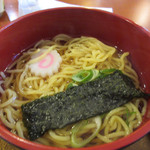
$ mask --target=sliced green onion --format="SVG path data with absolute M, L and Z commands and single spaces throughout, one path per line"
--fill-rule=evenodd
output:
M 95 69 L 91 70 L 93 73 L 93 75 L 91 79 L 89 80 L 91 81 L 97 79 L 100 75 L 100 74 L 99 70 Z
M 67 89 L 72 88 L 70 87 L 78 86 L 78 84 L 74 83 L 69 83 L 67 87 Z
M 95 117 L 94 116 L 94 121 L 96 125 L 96 129 L 95 130 L 92 134 L 92 136 L 91 134 L 88 138 L 81 140 L 83 141 L 79 140 L 78 141 L 77 134 L 78 132 L 84 128 L 87 123 L 85 120 L 82 121 L 74 125 L 73 129 L 72 127 L 71 143 L 72 147 L 77 148 L 82 147 L 89 143 L 98 133 L 100 129 L 101 125 L 101 117 L 99 116 Z
M 111 68 L 113 69 L 108 69 L 100 70 L 100 73 L 109 74 L 110 74 L 117 70 L 118 69 Z
M 92 81 L 98 78 L 103 78 L 108 75 L 112 73 L 118 69 L 108 69 L 100 70 L 100 71 L 96 69 L 91 69 L 93 70 L 82 70 L 76 74 L 72 76 L 72 78 L 73 82 L 76 82 L 74 83 L 70 83 L 67 88 L 67 89 L 71 87 L 76 86 L 79 84 L 85 83 L 91 81 Z
M 100 76 L 98 77 L 103 78 L 117 70 L 118 69 L 111 68 L 113 69 L 107 69 L 101 70 L 99 71 L 100 75 Z
M 76 74 L 72 76 L 72 80 L 75 82 L 80 83 L 84 83 L 88 81 L 92 78 L 93 74 L 92 70 L 82 70 Z

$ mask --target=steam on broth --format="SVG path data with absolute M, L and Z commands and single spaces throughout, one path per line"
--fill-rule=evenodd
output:
M 10 76 L 6 76 L 2 73 L 1 75 L 3 79 L 0 83 L 5 88 L 0 87 L 1 96 L 0 113 L 1 122 L 6 126 L 15 134 L 25 139 L 29 139 L 27 128 L 24 125 L 22 118 L 22 113 L 21 106 L 36 99 L 46 96 L 51 96 L 57 93 L 66 91 L 68 84 L 72 82 L 72 76 L 83 70 L 92 70 L 94 69 L 99 70 L 110 69 L 114 68 L 121 71 L 125 75 L 131 78 L 136 88 L 139 89 L 139 84 L 138 77 L 130 62 L 128 61 L 127 56 L 130 54 L 127 52 L 123 53 L 119 53 L 116 48 L 107 45 L 95 38 L 82 36 L 77 38 L 73 38 L 67 35 L 61 34 L 56 36 L 51 40 L 41 40 L 32 48 L 23 53 L 19 58 L 10 65 L 6 71 Z M 78 147 L 89 146 L 112 142 L 131 133 L 139 126 L 146 111 L 147 103 L 144 98 L 134 98 L 133 100 L 102 115 L 87 119 L 76 123 L 70 124 L 60 129 L 49 130 L 42 136 L 34 141 L 45 145 L 49 145 L 57 147 Z M 42 60 L 41 68 L 37 68 Z M 141 102 L 143 107 L 139 109 Z

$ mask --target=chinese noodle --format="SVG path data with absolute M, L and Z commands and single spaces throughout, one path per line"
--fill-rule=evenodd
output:
M 92 37 L 87 37 L 73 38 L 67 35 L 61 34 L 56 36 L 51 40 L 42 40 L 37 43 L 34 47 L 22 53 L 22 55 L 7 68 L 6 72 L 8 76 L 1 72 L 2 81 L 0 81 L 1 104 L 0 105 L 0 116 L 1 120 L 5 126 L 9 128 L 13 133 L 23 138 L 28 139 L 28 135 L 27 130 L 24 126 L 22 121 L 21 108 L 20 110 L 21 105 L 43 96 L 50 95 L 63 91 L 65 91 L 68 84 L 71 80 L 72 75 L 76 73 L 81 70 L 97 69 L 100 70 L 108 68 L 115 68 L 120 70 L 132 79 L 137 88 L 139 88 L 139 84 L 138 77 L 130 62 L 128 61 L 127 57 L 129 54 L 128 52 L 122 53 L 118 52 L 116 48 L 106 45 L 97 39 Z M 142 98 L 134 99 L 134 100 L 103 115 L 102 119 L 102 123 L 100 131 L 94 139 L 89 143 L 85 146 L 90 146 L 99 144 L 108 143 L 116 140 L 122 137 L 126 136 L 132 132 L 140 125 L 142 121 L 142 117 L 146 111 L 146 100 Z M 62 58 L 62 62 L 59 69 L 59 72 L 49 77 L 49 76 L 43 78 L 39 76 L 32 74 L 28 68 L 28 65 L 30 61 L 31 56 L 37 52 L 40 48 L 44 48 L 48 52 L 52 50 L 56 50 Z M 41 137 L 34 141 L 42 144 L 49 145 L 57 147 L 71 147 L 71 130 L 74 125 L 69 125 L 62 129 L 50 130 Z M 90 117 L 87 125 L 78 134 L 81 140 L 85 138 L 95 129 L 95 125 Z M 143 108 L 140 111 L 139 108 L 142 103 Z

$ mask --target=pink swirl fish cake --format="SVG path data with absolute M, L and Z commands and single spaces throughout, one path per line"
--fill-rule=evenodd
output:
M 31 73 L 36 74 L 34 75 L 44 77 L 54 75 L 52 74 L 57 73 L 60 66 L 60 64 L 62 61 L 62 59 L 58 52 L 55 50 L 53 50 L 50 52 L 43 58 L 37 62 L 30 64 L 29 66 Z M 37 53 L 32 56 L 31 59 L 32 60 L 41 56 L 46 50 L 39 50 L 41 51 Z

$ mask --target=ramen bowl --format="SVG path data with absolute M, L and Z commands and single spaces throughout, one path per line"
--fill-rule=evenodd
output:
M 150 93 L 150 71 L 149 67 L 150 61 L 150 33 L 143 28 L 131 21 L 127 19 L 111 13 L 99 10 L 88 9 L 82 8 L 54 8 L 56 9 L 44 10 L 40 11 L 29 14 L 19 18 L 4 27 L 0 31 L 0 71 L 4 71 L 7 67 L 15 58 L 20 52 L 32 46 L 37 42 L 42 39 L 49 39 L 55 36 L 55 35 L 63 33 L 74 37 L 83 36 L 81 35 L 94 37 L 109 45 L 113 46 L 122 51 L 130 53 L 130 60 L 138 74 L 140 82 L 141 87 L 145 92 Z M 78 148 L 81 150 L 101 150 L 117 149 L 125 146 L 132 143 L 142 137 L 150 131 L 150 101 L 148 101 L 147 111 L 143 119 L 142 124 L 134 132 L 127 136 L 113 142 L 101 145 L 98 145 L 90 147 Z M 22 138 L 12 133 L 5 127 L 0 120 L 0 137 L 13 144 L 24 149 L 41 150 L 62 150 L 63 148 L 54 147 L 38 144 L 28 140 Z M 68 150 L 73 148 L 64 148 Z

